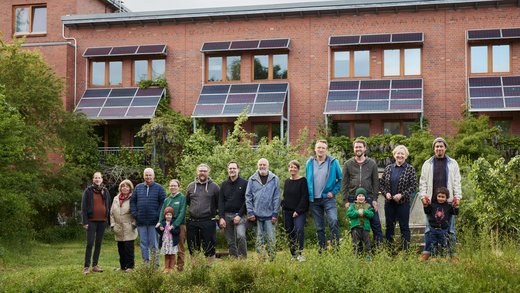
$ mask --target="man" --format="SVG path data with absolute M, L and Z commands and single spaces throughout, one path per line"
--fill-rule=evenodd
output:
M 150 256 L 154 257 L 156 266 L 159 267 L 158 241 L 155 226 L 159 219 L 159 214 L 166 196 L 165 189 L 154 181 L 155 176 L 153 168 L 145 168 L 143 175 L 145 182 L 137 185 L 130 199 L 131 213 L 136 220 L 140 242 L 140 246 L 143 260 L 146 264 L 150 262 Z
M 315 145 L 315 157 L 310 157 L 306 164 L 306 174 L 309 193 L 309 199 L 311 206 L 311 210 L 316 228 L 319 246 L 319 251 L 326 248 L 326 238 L 324 214 L 326 215 L 329 227 L 331 243 L 336 247 L 339 243 L 339 228 L 337 214 L 337 209 L 335 195 L 340 191 L 342 179 L 342 172 L 338 161 L 334 158 L 327 155 L 328 145 L 326 140 L 318 140 Z
M 209 165 L 202 163 L 197 168 L 197 176 L 195 180 L 187 186 L 187 191 L 186 198 L 189 209 L 189 218 L 187 228 L 187 232 L 188 248 L 191 255 L 200 250 L 202 245 L 203 251 L 209 262 L 213 261 L 215 257 L 216 231 L 216 226 L 214 220 L 218 203 L 219 193 L 219 186 L 209 178 L 210 170 Z
M 256 250 L 260 255 L 263 244 L 266 243 L 269 257 L 272 261 L 276 256 L 275 245 L 276 240 L 275 235 L 275 226 L 278 216 L 278 211 L 280 204 L 280 194 L 279 179 L 276 175 L 269 171 L 269 163 L 267 159 L 261 158 L 257 164 L 258 170 L 249 178 L 246 191 L 246 205 L 249 222 L 257 222 L 257 233 Z
M 222 182 L 220 189 L 218 210 L 220 218 L 219 223 L 220 228 L 224 229 L 229 249 L 230 256 L 247 258 L 246 220 L 245 215 L 246 214 L 245 197 L 248 181 L 239 176 L 240 169 L 236 161 L 230 161 L 227 166 L 228 175 L 229 175 L 228 179 Z
M 377 246 L 382 243 L 383 236 L 379 217 L 377 200 L 379 189 L 379 181 L 377 163 L 372 159 L 367 157 L 366 154 L 367 145 L 365 141 L 357 138 L 353 143 L 354 153 L 354 157 L 348 160 L 344 165 L 342 187 L 345 206 L 347 210 L 351 203 L 355 201 L 356 197 L 355 193 L 356 189 L 362 187 L 367 191 L 366 198 L 367 203 L 371 204 L 375 211 L 374 215 L 370 220 L 370 224 L 374 235 L 375 245 Z
M 462 198 L 461 183 L 461 177 L 458 164 L 454 159 L 449 157 L 446 155 L 447 143 L 442 137 L 437 137 L 432 144 L 434 155 L 429 159 L 425 161 L 422 167 L 419 185 L 419 193 L 424 204 L 432 199 L 433 192 L 437 192 L 438 188 L 446 187 L 453 196 L 447 201 L 457 203 Z M 449 235 L 452 249 L 451 250 L 452 258 L 455 257 L 456 239 L 454 217 L 452 217 L 450 222 Z M 428 237 L 429 225 L 427 220 L 426 223 L 426 237 Z

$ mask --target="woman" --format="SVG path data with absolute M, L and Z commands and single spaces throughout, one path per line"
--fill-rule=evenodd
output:
M 407 148 L 403 145 L 399 145 L 394 148 L 393 153 L 395 162 L 386 167 L 380 181 L 380 191 L 385 197 L 386 239 L 389 243 L 393 243 L 394 232 L 396 221 L 399 221 L 399 225 L 401 232 L 401 236 L 403 240 L 403 247 L 406 251 L 409 246 L 411 236 L 409 227 L 410 207 L 412 194 L 415 192 L 417 183 L 415 170 L 411 165 L 406 162 L 409 152 Z
M 159 227 L 161 222 L 165 220 L 164 211 L 166 207 L 172 207 L 174 211 L 173 228 L 177 227 L 181 228 L 180 229 L 177 258 L 176 265 L 177 263 L 177 269 L 179 272 L 183 271 L 184 264 L 185 250 L 184 244 L 186 237 L 186 224 L 185 220 L 186 206 L 186 199 L 184 195 L 180 192 L 180 182 L 176 179 L 172 179 L 169 184 L 170 195 L 166 198 L 161 209 L 159 216 L 159 223 L 157 223 L 156 227 Z
M 84 228 L 87 232 L 87 241 L 83 273 L 87 275 L 90 271 L 91 257 L 92 255 L 92 272 L 104 272 L 98 265 L 99 256 L 104 233 L 106 225 L 110 218 L 110 214 L 111 198 L 108 191 L 103 184 L 103 179 L 100 171 L 93 174 L 93 184 L 85 189 L 82 199 L 82 223 Z M 92 246 L 95 245 L 93 257 L 92 254 Z
M 300 165 L 298 161 L 293 160 L 288 163 L 288 171 L 291 177 L 285 181 L 282 205 L 284 225 L 289 241 L 291 256 L 299 261 L 303 261 L 306 259 L 302 256 L 302 252 L 304 244 L 304 229 L 306 217 L 309 205 L 308 198 L 308 190 L 306 178 L 299 175 Z
M 123 180 L 119 186 L 119 194 L 114 199 L 110 213 L 111 227 L 117 242 L 119 255 L 120 269 L 130 273 L 134 269 L 134 241 L 137 237 L 136 222 L 130 211 L 130 199 L 134 186 L 130 180 Z

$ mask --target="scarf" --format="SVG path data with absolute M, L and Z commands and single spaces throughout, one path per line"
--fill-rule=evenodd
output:
M 92 184 L 92 188 L 94 192 L 98 193 L 104 196 L 103 192 L 104 186 L 103 184 L 98 185 L 94 184 Z
M 126 195 L 125 195 L 121 193 L 120 193 L 118 197 L 119 201 L 119 204 L 121 208 L 123 203 L 123 202 L 128 199 L 129 199 L 129 198 L 131 194 L 129 193 Z

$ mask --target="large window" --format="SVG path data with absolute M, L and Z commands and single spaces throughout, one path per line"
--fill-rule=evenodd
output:
M 112 61 L 108 62 L 102 61 L 91 61 L 91 67 L 90 86 L 118 86 L 122 85 L 122 61 Z
M 383 123 L 383 134 L 386 135 L 393 135 L 400 134 L 409 137 L 411 134 L 411 128 L 415 122 L 411 121 L 389 121 Z
M 241 56 L 224 56 L 226 57 L 218 56 L 211 56 L 207 58 L 207 82 L 233 81 L 239 81 L 241 78 Z
M 370 52 L 367 50 L 362 50 L 358 51 L 335 51 L 333 54 L 333 77 L 336 78 L 363 77 L 368 77 L 370 74 Z
M 15 15 L 14 20 L 14 26 L 13 24 L 15 34 L 41 34 L 46 33 L 47 13 L 47 9 L 45 5 L 27 5 L 25 6 L 14 6 L 14 13 Z
M 227 123 L 208 123 L 204 126 L 206 130 L 210 130 L 214 129 L 215 133 L 215 137 L 220 143 L 224 143 L 233 130 L 233 124 Z
M 269 54 L 267 55 L 255 55 L 253 58 L 253 72 L 254 80 L 263 80 L 288 79 L 288 54 Z
M 398 76 L 421 75 L 421 48 L 409 48 L 407 49 L 392 49 L 384 50 L 383 54 L 384 60 L 384 76 Z
M 497 73 L 510 72 L 510 65 L 511 61 L 510 54 L 510 45 L 506 44 L 502 45 L 485 45 L 471 46 L 470 51 L 471 57 L 471 73 L 480 74 L 493 73 Z
M 332 126 L 334 135 L 342 135 L 347 136 L 351 138 L 355 138 L 361 136 L 368 137 L 370 133 L 370 122 L 334 122 Z
M 510 134 L 511 130 L 511 120 L 492 120 L 493 126 L 497 127 L 503 134 Z
M 280 123 L 263 123 L 261 124 L 253 124 L 254 141 L 253 142 L 254 145 L 258 145 L 258 144 L 262 138 L 266 138 L 269 143 L 274 137 L 279 137 L 280 139 Z
M 152 60 L 135 60 L 133 66 L 134 78 L 133 83 L 136 84 L 143 80 L 156 80 L 164 77 L 165 73 L 165 59 L 154 59 Z

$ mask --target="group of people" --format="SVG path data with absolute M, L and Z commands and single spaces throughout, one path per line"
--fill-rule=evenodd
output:
M 87 187 L 83 195 L 82 204 L 83 225 L 87 232 L 87 242 L 84 266 L 84 273 L 104 271 L 98 265 L 100 250 L 106 223 L 110 225 L 117 241 L 121 270 L 132 271 L 134 267 L 134 241 L 139 235 L 141 252 L 144 263 L 152 262 L 159 266 L 159 253 L 165 255 L 165 272 L 173 270 L 183 271 L 186 240 L 190 255 L 202 250 L 209 263 L 214 261 L 217 225 L 224 231 L 231 257 L 247 258 L 246 230 L 248 222 L 256 224 L 256 252 L 261 255 L 265 249 L 270 260 L 274 259 L 276 239 L 275 229 L 281 207 L 284 227 L 288 237 L 291 255 L 295 260 L 303 261 L 304 230 L 307 214 L 310 208 L 316 229 L 319 253 L 329 248 L 338 249 L 340 237 L 336 196 L 341 193 L 350 223 L 354 251 L 369 252 L 371 248 L 369 233 L 372 229 L 376 247 L 383 243 L 383 235 L 378 210 L 377 196 L 380 192 L 385 199 L 386 241 L 393 244 L 395 226 L 398 221 L 404 250 L 408 249 L 411 236 L 409 225 L 410 208 L 417 184 L 415 169 L 405 161 L 410 153 L 404 145 L 397 146 L 393 151 L 395 162 L 387 165 L 380 179 L 376 162 L 366 155 L 367 145 L 365 141 L 358 139 L 353 142 L 354 156 L 346 161 L 342 170 L 338 160 L 328 154 L 328 144 L 326 140 L 318 140 L 315 145 L 315 155 L 308 159 L 305 167 L 306 177 L 300 176 L 300 163 L 294 159 L 288 163 L 289 178 L 285 180 L 281 197 L 279 177 L 269 170 L 269 161 L 262 157 L 257 163 L 257 171 L 247 180 L 241 177 L 239 163 L 231 160 L 227 165 L 228 178 L 219 185 L 210 179 L 210 167 L 206 164 L 197 165 L 195 180 L 188 185 L 184 196 L 180 191 L 180 182 L 176 179 L 170 180 L 168 197 L 162 186 L 154 181 L 155 177 L 153 169 L 147 168 L 143 172 L 144 182 L 135 186 L 128 180 L 121 181 L 118 194 L 113 201 L 103 183 L 101 172 L 94 173 L 91 187 Z M 458 210 L 458 202 L 461 197 L 460 173 L 457 162 L 446 155 L 447 142 L 442 138 L 436 138 L 432 145 L 434 155 L 423 164 L 419 182 L 419 192 L 427 219 L 425 237 L 426 245 L 420 259 L 427 260 L 430 256 L 447 250 L 451 257 L 455 257 L 455 235 L 454 216 Z M 328 224 L 330 237 L 327 242 L 325 218 Z M 219 220 L 215 222 L 218 210 Z

